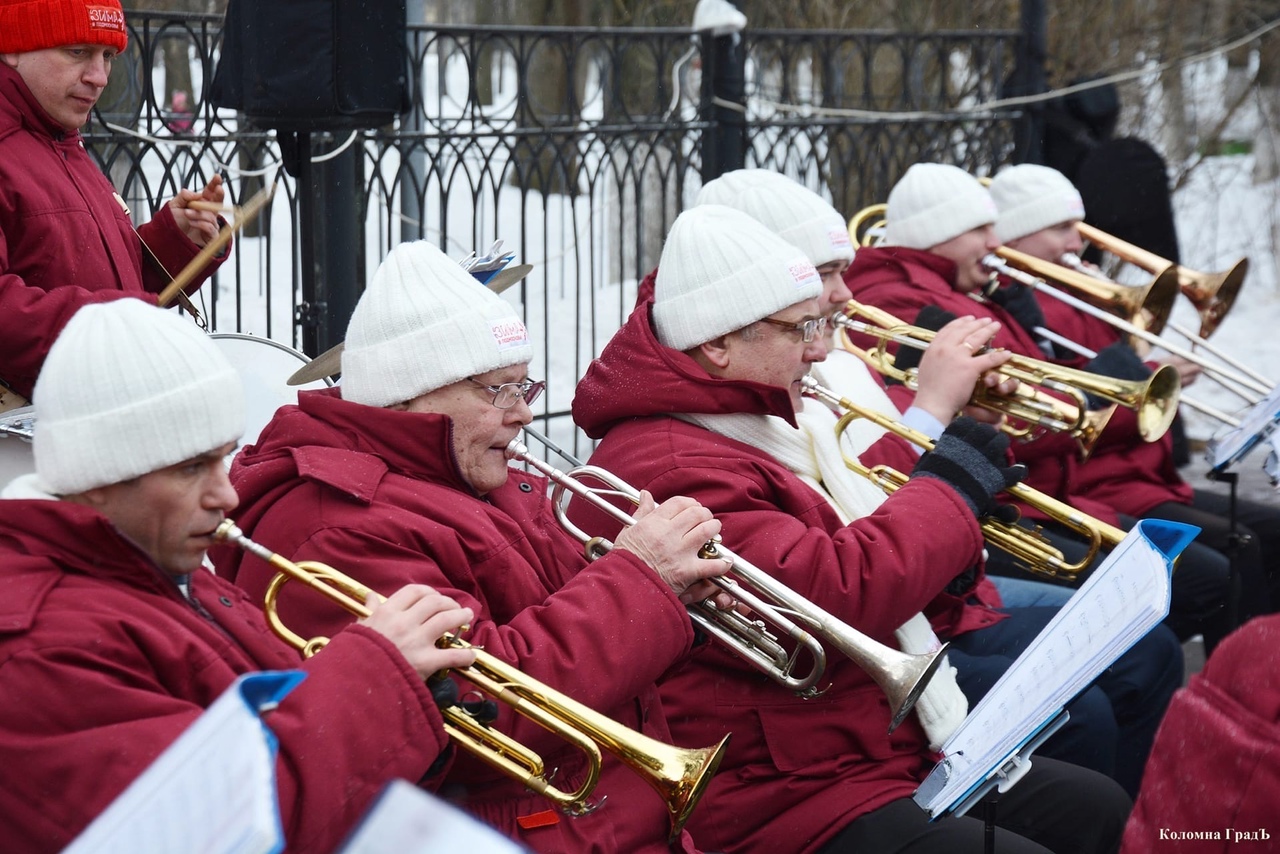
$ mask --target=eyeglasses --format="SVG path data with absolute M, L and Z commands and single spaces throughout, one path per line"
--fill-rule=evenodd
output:
M 519 382 L 504 383 L 499 385 L 487 385 L 471 377 L 467 377 L 467 380 L 493 394 L 492 404 L 499 409 L 509 409 L 522 400 L 530 407 L 546 388 L 546 381 L 538 381 L 526 380 Z
M 810 343 L 817 337 L 824 333 L 828 320 L 824 316 L 816 318 L 810 318 L 798 323 L 779 320 L 767 317 L 761 319 L 762 322 L 800 333 L 805 344 Z

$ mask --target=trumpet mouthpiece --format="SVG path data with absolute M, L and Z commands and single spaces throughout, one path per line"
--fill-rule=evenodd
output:
M 521 459 L 528 455 L 528 448 L 517 438 L 511 440 L 506 447 L 505 451 L 505 455 L 508 460 L 517 459 Z
M 243 532 L 238 527 L 233 520 L 228 518 L 223 520 L 214 531 L 213 537 L 216 541 L 223 542 L 234 541 L 243 537 Z

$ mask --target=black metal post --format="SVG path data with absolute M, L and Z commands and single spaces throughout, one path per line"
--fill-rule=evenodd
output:
M 1014 71 L 1006 86 L 1005 96 L 1038 95 L 1048 90 L 1046 67 L 1047 57 L 1047 17 L 1046 0 L 1022 0 L 1020 16 L 1021 34 Z M 1023 106 L 1021 118 L 1017 121 L 1014 132 L 1015 149 L 1013 159 L 1015 163 L 1044 163 L 1044 103 L 1035 103 Z
M 300 327 L 302 348 L 307 355 L 314 357 L 328 350 L 343 339 L 346 327 L 362 289 L 363 279 L 363 219 L 359 204 L 360 173 L 361 165 L 358 140 L 337 156 L 317 163 L 312 160 L 311 134 L 299 133 L 299 153 L 300 237 L 302 281 L 302 299 L 296 320 Z M 341 145 L 347 137 L 340 133 L 331 137 L 330 145 Z
M 701 115 L 710 125 L 702 138 L 702 179 L 705 183 L 727 172 L 744 168 L 747 142 L 745 107 L 745 48 L 741 33 L 717 37 L 706 31 L 702 35 L 703 83 Z

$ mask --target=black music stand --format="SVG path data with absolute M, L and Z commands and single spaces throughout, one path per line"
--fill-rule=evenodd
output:
M 1240 603 L 1241 583 L 1237 567 L 1238 552 L 1246 537 L 1238 531 L 1237 495 L 1238 485 L 1238 472 L 1227 470 L 1240 461 L 1256 447 L 1265 443 L 1280 426 L 1280 386 L 1252 406 L 1240 420 L 1240 424 L 1209 443 L 1205 455 L 1210 467 L 1206 478 L 1227 484 L 1229 491 L 1228 519 L 1229 525 L 1227 555 L 1229 562 L 1229 626 L 1238 625 Z

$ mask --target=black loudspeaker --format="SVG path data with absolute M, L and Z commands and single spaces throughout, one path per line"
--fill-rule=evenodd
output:
M 242 112 L 261 126 L 286 131 L 370 128 L 386 125 L 409 107 L 406 65 L 406 0 L 230 0 L 225 17 L 221 56 L 209 92 L 213 104 Z

